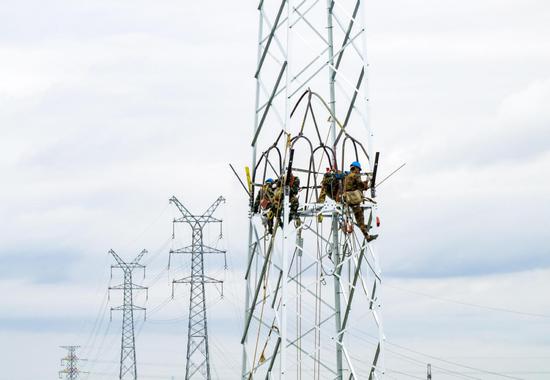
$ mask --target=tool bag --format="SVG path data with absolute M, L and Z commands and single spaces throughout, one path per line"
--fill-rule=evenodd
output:
M 271 203 L 268 198 L 265 197 L 261 199 L 260 203 L 260 207 L 263 209 L 267 209 L 270 205 Z
M 361 190 L 355 190 L 353 191 L 349 191 L 344 193 L 344 200 L 347 204 L 352 205 L 358 205 L 362 203 L 363 199 L 363 195 Z

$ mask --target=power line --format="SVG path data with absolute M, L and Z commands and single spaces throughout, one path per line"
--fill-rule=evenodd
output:
M 476 371 L 482 373 L 493 375 L 516 380 L 521 380 L 523 379 L 497 372 L 478 368 L 462 364 L 438 357 L 420 352 L 391 342 L 386 342 L 386 343 L 404 350 L 415 353 L 421 355 L 443 362 L 454 365 L 455 366 L 464 368 Z
M 432 295 L 412 290 L 402 288 L 387 284 L 384 286 L 405 292 L 422 296 L 428 298 L 434 299 L 439 301 L 453 303 L 471 307 L 474 307 L 494 311 L 503 312 L 527 316 L 543 318 L 550 318 L 550 315 L 540 314 L 502 308 L 483 305 L 460 301 L 442 297 Z
M 386 340 L 385 343 L 392 346 L 399 348 L 403 350 L 417 354 L 423 356 L 436 360 L 459 367 L 464 368 L 475 371 L 481 373 L 517 380 L 523 380 L 523 379 L 507 375 L 508 374 L 483 369 L 470 366 L 452 361 L 443 358 L 428 354 L 409 348 L 403 346 L 395 343 L 390 342 Z M 359 333 L 368 336 L 368 334 L 366 334 L 359 330 L 355 329 L 353 330 Z M 401 353 L 394 351 L 394 353 L 405 356 Z M 433 369 L 438 367 L 432 364 Z M 368 337 L 375 340 L 375 337 Z M 357 338 L 362 339 L 362 338 L 356 335 Z
M 100 342 L 99 347 L 95 350 L 94 360 L 91 361 L 92 363 L 91 367 L 88 370 L 88 374 L 86 377 L 87 380 L 89 377 L 90 372 L 95 366 L 95 361 L 99 356 L 99 355 L 102 350 L 109 332 L 111 325 L 110 320 L 107 324 Z
M 166 204 L 162 210 L 157 216 L 152 219 L 150 223 L 143 228 L 135 237 L 129 239 L 126 244 L 123 245 L 124 247 L 128 247 L 133 243 L 137 241 L 156 224 L 163 216 L 169 207 L 169 204 Z
M 84 351 L 85 349 L 88 356 L 91 353 L 92 349 L 96 342 L 97 338 L 105 320 L 108 308 L 108 289 L 106 289 L 102 299 L 100 308 L 99 308 L 92 328 L 85 342 L 84 347 Z
M 410 373 L 397 370 L 393 370 L 393 369 L 386 368 L 386 370 L 387 372 L 399 374 L 404 375 L 410 378 L 416 379 L 425 380 L 424 378 L 417 376 L 414 375 Z
M 396 355 L 402 360 L 413 363 L 420 366 L 424 367 L 427 363 L 411 356 L 406 355 L 391 349 L 385 348 L 387 353 Z M 482 380 L 481 378 L 470 376 L 462 372 L 458 372 L 441 366 L 432 365 L 433 368 L 437 368 L 440 371 L 453 376 L 465 379 L 476 380 Z M 376 343 L 367 340 L 359 336 L 355 335 L 357 338 L 362 340 L 370 344 L 375 345 Z M 362 361 L 356 357 L 355 360 Z M 365 364 L 370 364 L 369 362 Z

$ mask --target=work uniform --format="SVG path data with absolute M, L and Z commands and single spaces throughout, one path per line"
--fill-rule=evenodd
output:
M 260 212 L 260 205 L 263 209 L 267 209 L 273 203 L 274 193 L 271 183 L 265 183 L 259 191 L 255 200 L 253 209 L 254 213 Z
M 344 178 L 344 192 L 349 192 L 357 190 L 362 191 L 369 189 L 369 181 L 362 181 L 360 173 L 351 172 Z M 368 229 L 364 221 L 364 213 L 362 209 L 360 203 L 355 205 L 349 205 L 353 212 L 356 220 L 357 224 L 363 233 L 366 238 L 368 235 Z
M 289 182 L 290 192 L 289 190 L 290 211 L 289 220 L 291 221 L 297 217 L 297 213 L 299 205 L 298 195 L 300 188 L 300 181 L 299 177 L 295 176 L 292 173 Z
M 341 172 L 337 172 L 333 170 L 325 172 L 321 184 L 321 191 L 318 199 L 318 203 L 324 203 L 327 196 L 337 202 L 340 202 L 341 194 L 341 179 L 343 178 L 343 174 Z
M 300 189 L 300 181 L 298 177 L 291 174 L 289 181 L 289 206 L 290 210 L 289 215 L 289 222 L 298 218 L 297 213 L 299 206 L 298 194 Z M 280 179 L 279 179 L 276 184 L 274 199 L 272 208 L 275 215 L 279 215 L 279 225 L 283 226 L 280 218 L 283 205 L 283 199 L 284 195 L 282 183 Z
M 265 183 L 260 190 L 255 200 L 253 212 L 258 213 L 265 211 L 263 215 L 264 219 L 264 225 L 267 225 L 268 230 L 271 235 L 273 232 L 274 218 L 277 213 L 277 209 L 278 207 L 276 199 L 276 191 L 279 190 L 274 188 L 272 183 Z

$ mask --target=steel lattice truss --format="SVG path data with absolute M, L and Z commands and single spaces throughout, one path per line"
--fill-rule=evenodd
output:
M 81 359 L 77 356 L 76 351 L 80 346 L 60 346 L 67 350 L 67 354 L 61 361 L 61 365 L 66 367 L 63 370 L 59 371 L 59 378 L 64 378 L 68 380 L 74 380 L 78 379 L 80 373 L 83 373 L 78 369 L 78 364 Z
M 128 263 L 124 261 L 112 250 L 108 251 L 114 258 L 117 264 L 111 266 L 111 273 L 114 268 L 123 270 L 123 283 L 109 288 L 109 290 L 123 290 L 123 305 L 111 308 L 111 320 L 112 318 L 112 311 L 117 310 L 123 312 L 122 330 L 121 349 L 119 379 L 124 380 L 137 380 L 136 352 L 135 347 L 134 320 L 134 311 L 136 310 L 145 312 L 145 308 L 134 305 L 133 294 L 134 290 L 147 290 L 146 287 L 133 283 L 133 273 L 134 269 L 143 269 L 145 277 L 145 266 L 139 263 L 140 260 L 147 251 L 143 250 L 134 260 Z
M 188 210 L 175 196 L 169 200 L 178 208 L 182 215 L 180 218 L 174 219 L 174 223 L 188 223 L 192 230 L 192 245 L 183 248 L 170 251 L 170 255 L 175 254 L 191 254 L 191 275 L 178 280 L 174 280 L 172 284 L 181 283 L 191 284 L 188 325 L 187 358 L 185 379 L 211 379 L 208 339 L 208 329 L 205 294 L 205 283 L 222 284 L 222 281 L 204 275 L 204 254 L 225 254 L 225 251 L 210 247 L 203 243 L 203 230 L 208 223 L 219 223 L 223 221 L 212 216 L 220 204 L 226 201 L 221 195 L 202 215 L 192 215 Z
M 262 215 L 251 215 L 249 230 L 249 250 L 246 271 L 246 306 L 242 338 L 243 350 L 242 379 L 377 379 L 383 376 L 383 336 L 380 295 L 381 271 L 374 243 L 367 243 L 356 226 L 351 234 L 342 228 L 354 220 L 348 207 L 329 199 L 323 203 L 319 202 L 319 191 L 325 168 L 347 169 L 350 161 L 360 160 L 366 170 L 374 168 L 373 134 L 369 126 L 367 108 L 366 44 L 363 2 L 356 0 L 282 0 L 259 2 L 259 43 L 257 52 L 255 122 L 252 140 L 252 203 L 258 188 L 268 177 L 277 178 L 285 184 L 290 176 L 289 167 L 301 180 L 299 223 L 291 223 L 289 191 L 285 186 L 280 223 L 275 220 L 275 234 L 268 234 Z M 374 190 L 362 206 L 371 233 L 375 235 L 377 228 L 377 203 Z M 359 332 L 372 338 L 371 346 L 356 337 Z

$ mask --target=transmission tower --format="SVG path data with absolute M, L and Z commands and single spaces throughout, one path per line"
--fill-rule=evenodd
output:
M 220 196 L 202 215 L 192 215 L 188 210 L 175 196 L 169 200 L 178 208 L 182 216 L 173 220 L 174 223 L 186 223 L 192 228 L 192 244 L 183 248 L 170 251 L 170 255 L 175 254 L 191 254 L 191 275 L 178 280 L 173 280 L 173 285 L 179 283 L 187 283 L 191 285 L 189 310 L 186 367 L 185 379 L 211 379 L 208 340 L 208 329 L 205 298 L 205 283 L 223 284 L 223 282 L 210 277 L 204 274 L 204 254 L 225 254 L 225 251 L 208 246 L 203 241 L 203 231 L 208 223 L 222 223 L 221 219 L 214 218 L 212 215 L 221 203 L 225 202 L 224 198 Z
M 60 347 L 67 350 L 67 355 L 61 359 L 61 366 L 65 367 L 63 370 L 59 371 L 59 378 L 62 379 L 63 377 L 68 380 L 74 380 L 78 379 L 80 373 L 87 373 L 79 371 L 78 365 L 79 361 L 83 360 L 77 356 L 76 352 L 79 346 L 62 346 Z
M 376 235 L 379 225 L 375 189 L 376 169 L 379 155 L 373 149 L 373 134 L 368 121 L 366 38 L 364 15 L 365 0 L 281 0 L 277 2 L 259 0 L 259 18 L 254 129 L 251 140 L 252 149 L 251 172 L 249 179 L 250 213 L 244 323 L 242 338 L 242 379 L 380 379 L 384 373 L 383 353 L 384 341 L 380 296 L 381 270 L 373 241 L 367 243 L 351 208 L 335 193 L 325 199 L 319 194 L 325 174 L 334 176 L 341 189 L 344 172 L 352 161 L 360 161 L 370 182 L 371 193 L 359 206 L 364 213 L 369 234 Z M 256 195 L 269 177 L 275 179 L 274 198 L 270 209 L 258 209 Z M 296 198 L 291 186 L 294 176 L 300 177 L 299 209 L 295 210 Z M 359 342 L 366 337 L 371 340 L 371 346 Z
M 123 271 L 124 283 L 109 288 L 109 294 L 111 290 L 123 290 L 123 305 L 111 308 L 111 321 L 112 319 L 112 311 L 117 310 L 121 310 L 123 314 L 120 363 L 119 380 L 137 380 L 137 375 L 134 324 L 134 311 L 137 310 L 145 312 L 146 308 L 134 305 L 134 290 L 147 290 L 147 287 L 133 283 L 133 273 L 134 269 L 143 269 L 143 276 L 145 279 L 145 266 L 139 263 L 140 260 L 147 251 L 143 249 L 134 260 L 128 263 L 123 260 L 112 250 L 108 251 L 114 258 L 117 264 L 111 266 L 111 278 L 113 268 L 120 269 Z

